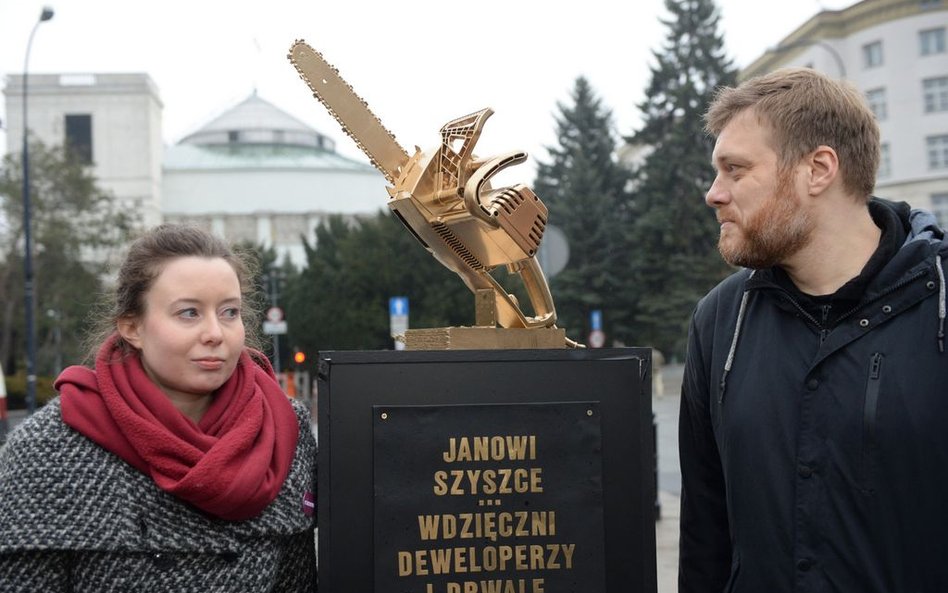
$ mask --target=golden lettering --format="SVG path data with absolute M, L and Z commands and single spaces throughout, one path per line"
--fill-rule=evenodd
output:
M 467 572 L 467 548 L 454 548 L 454 571 L 459 573 L 463 573 Z
M 427 567 L 428 561 L 424 550 L 415 550 L 415 574 L 420 576 L 424 576 L 429 574 Z
M 447 485 L 445 481 L 447 478 L 447 472 L 440 470 L 435 472 L 434 476 L 435 484 L 433 488 L 434 494 L 438 496 L 444 496 L 447 492 Z
M 434 473 L 434 481 L 433 492 L 440 497 L 446 494 L 454 496 L 464 495 L 528 493 L 543 493 L 542 468 L 500 468 L 498 469 L 472 470 L 439 470 Z
M 436 549 L 431 551 L 431 565 L 433 574 L 445 574 L 451 571 L 451 562 L 450 549 Z
M 573 554 L 575 550 L 575 544 L 563 544 L 562 547 L 563 554 L 566 559 L 566 569 L 572 569 L 572 560 Z
M 449 437 L 448 446 L 442 453 L 442 460 L 447 463 L 470 461 L 519 461 L 536 459 L 536 435 L 507 435 L 503 436 Z
M 475 581 L 449 582 L 446 586 L 445 593 L 544 593 L 544 579 L 539 578 L 531 579 L 500 579 Z M 429 584 L 427 588 L 427 593 L 433 593 L 433 587 Z
M 535 570 L 542 569 L 544 565 L 544 550 L 536 546 L 531 546 L 530 551 L 530 564 L 531 570 Z
M 559 546 L 555 545 L 547 545 L 547 551 L 550 553 L 546 561 L 546 567 L 552 570 L 561 568 L 560 563 L 556 560 L 559 550 Z
M 452 495 L 463 495 L 465 492 L 461 486 L 462 481 L 464 476 L 464 472 L 457 470 L 452 470 L 451 473 L 454 478 L 451 488 L 450 493 Z
M 485 436 L 486 437 L 474 437 L 474 447 L 473 447 L 475 459 L 487 459 L 489 455 L 489 438 Z
M 519 544 L 517 545 L 491 545 L 480 548 L 471 546 L 467 547 L 439 548 L 412 551 L 399 551 L 397 555 L 398 575 L 402 577 L 408 576 L 445 575 L 456 573 L 477 573 L 515 570 L 526 571 L 572 569 L 575 544 Z
M 420 537 L 424 542 L 439 539 L 478 539 L 482 538 L 496 541 L 500 538 L 519 537 L 548 537 L 556 535 L 556 511 L 517 511 L 511 512 L 463 513 L 458 514 L 422 515 L 417 516 Z

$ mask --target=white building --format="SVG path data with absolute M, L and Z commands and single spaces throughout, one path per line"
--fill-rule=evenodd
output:
M 312 245 L 315 239 L 314 228 L 329 214 L 359 215 L 385 208 L 388 198 L 385 178 L 374 167 L 337 154 L 333 141 L 256 95 L 252 95 L 165 151 L 162 210 L 166 221 L 196 223 L 232 241 L 247 241 L 275 247 L 282 258 L 286 254 L 297 266 L 306 263 L 301 236 Z
M 337 154 L 332 140 L 254 94 L 172 146 L 162 146 L 162 105 L 156 85 L 147 74 L 33 74 L 28 78 L 28 113 L 30 133 L 49 145 L 70 144 L 84 155 L 101 187 L 112 192 L 121 205 L 139 212 L 144 226 L 149 227 L 162 222 L 190 222 L 204 227 L 233 242 L 246 241 L 275 247 L 280 258 L 289 257 L 297 266 L 306 263 L 302 237 L 313 243 L 315 226 L 328 214 L 359 215 L 385 208 L 388 199 L 384 177 L 369 165 Z M 9 76 L 5 89 L 8 152 L 20 152 L 22 140 L 22 75 Z
M 31 134 L 48 145 L 70 144 L 90 166 L 101 188 L 112 192 L 122 206 L 139 212 L 144 225 L 151 226 L 161 222 L 162 165 L 161 102 L 157 87 L 147 74 L 30 74 L 28 78 L 28 121 Z M 5 89 L 8 152 L 19 153 L 22 146 L 23 75 L 9 75 Z
M 948 44 L 945 37 L 948 24 L 948 0 L 864 0 L 842 10 L 822 11 L 802 25 L 745 69 L 740 77 L 747 78 L 787 66 L 811 67 L 834 77 L 847 79 L 864 92 L 879 121 L 882 140 L 882 158 L 877 180 L 876 195 L 934 211 L 943 227 L 948 227 Z

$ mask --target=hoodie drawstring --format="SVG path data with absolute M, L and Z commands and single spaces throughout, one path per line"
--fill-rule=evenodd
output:
M 939 278 L 939 301 L 938 310 L 939 324 L 938 337 L 939 351 L 944 354 L 945 348 L 945 329 L 946 307 L 946 284 L 945 275 L 940 254 L 936 255 L 936 268 Z
M 749 290 L 744 290 L 739 309 L 734 333 L 732 339 L 731 345 L 726 359 L 719 386 L 719 392 L 718 403 L 722 405 L 726 388 L 726 378 L 731 369 L 733 362 L 747 304 L 749 296 Z M 750 280 L 757 271 L 753 269 L 747 279 Z

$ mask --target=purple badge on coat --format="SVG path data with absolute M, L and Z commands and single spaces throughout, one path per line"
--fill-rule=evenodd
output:
M 307 491 L 304 495 L 303 500 L 302 509 L 304 513 L 308 516 L 313 516 L 315 513 L 315 500 L 314 496 L 312 492 Z

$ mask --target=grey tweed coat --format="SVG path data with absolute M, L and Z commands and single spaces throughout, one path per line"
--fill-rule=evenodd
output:
M 301 403 L 293 402 L 300 425 L 300 436 L 292 468 L 279 495 L 257 518 L 234 522 L 213 518 L 157 488 L 151 479 L 63 423 L 57 398 L 12 432 L 7 443 L 0 451 L 0 592 L 26 592 L 273 593 L 315 591 L 314 518 L 303 513 L 303 494 L 315 491 L 315 442 L 310 429 L 309 413 Z

